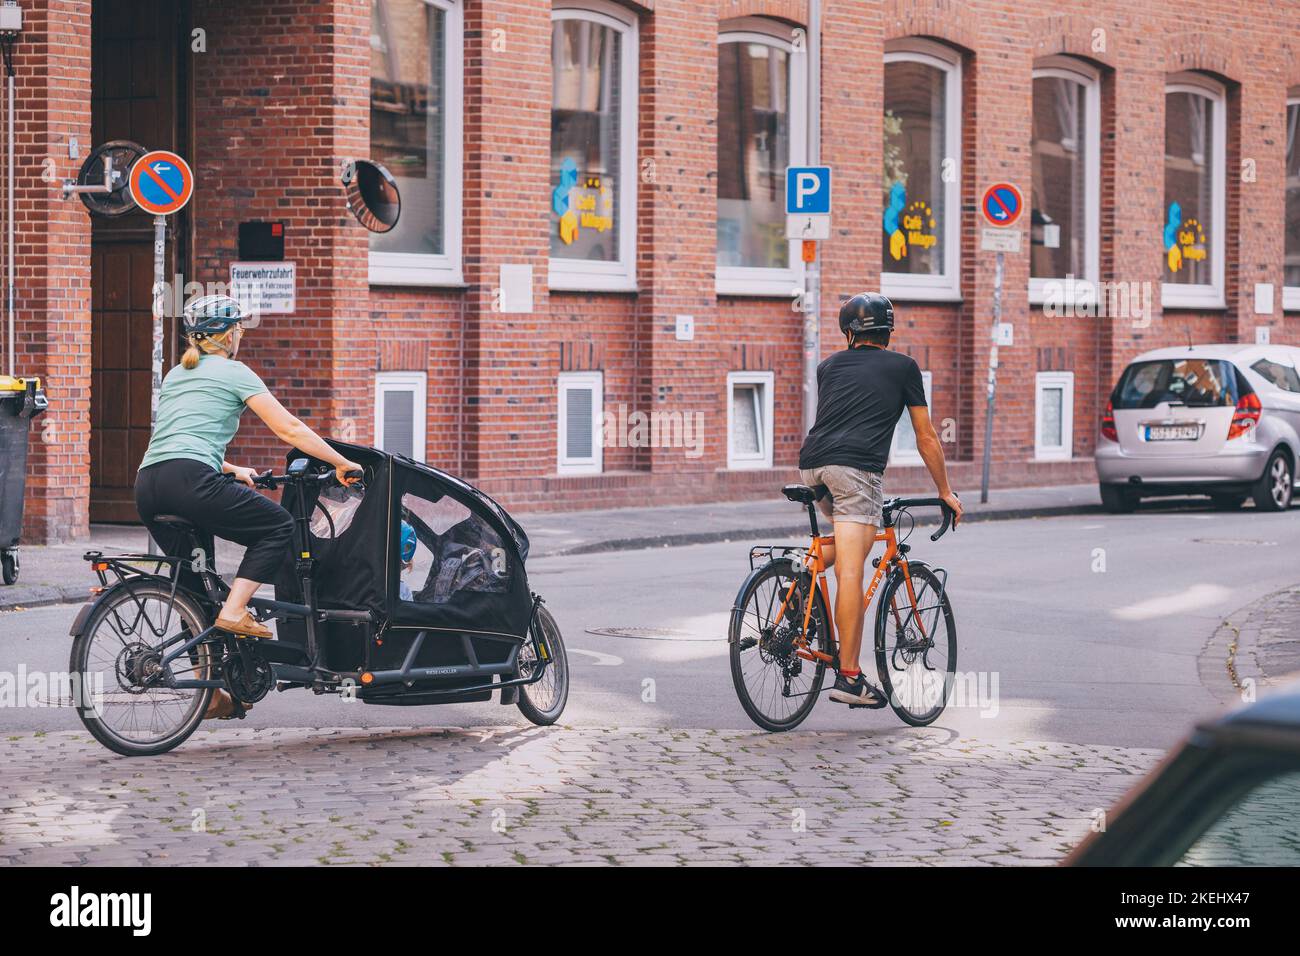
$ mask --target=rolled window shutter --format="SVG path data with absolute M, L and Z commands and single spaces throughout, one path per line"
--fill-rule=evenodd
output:
M 384 411 L 383 418 L 384 440 L 384 451 L 414 458 L 414 391 L 391 389 L 384 392 Z
M 566 388 L 566 436 L 565 447 L 566 457 L 573 460 L 594 458 L 593 437 L 593 391 L 585 386 L 580 388 Z

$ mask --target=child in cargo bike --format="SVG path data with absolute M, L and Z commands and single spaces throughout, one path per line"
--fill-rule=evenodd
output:
M 283 407 L 251 368 L 236 359 L 245 331 L 257 326 L 259 317 L 248 313 L 238 300 L 225 296 L 206 296 L 193 301 L 185 308 L 184 327 L 188 347 L 180 363 L 165 376 L 159 396 L 156 424 L 136 478 L 135 491 L 138 512 L 164 554 L 174 554 L 176 532 L 154 520 L 159 516 L 178 516 L 198 529 L 210 562 L 213 535 L 242 544 L 246 551 L 215 626 L 243 637 L 272 637 L 270 630 L 252 619 L 247 603 L 263 583 L 271 580 L 285 559 L 293 535 L 293 519 L 284 508 L 253 490 L 254 470 L 229 463 L 224 456 L 245 408 L 251 408 L 280 440 L 334 467 L 340 484 L 353 483 L 346 473 L 361 471 Z M 234 712 L 230 696 L 221 689 L 213 697 L 206 717 L 228 717 Z

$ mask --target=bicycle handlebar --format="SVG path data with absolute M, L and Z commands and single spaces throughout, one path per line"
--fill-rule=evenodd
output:
M 278 475 L 274 474 L 271 468 L 265 472 L 254 476 L 253 481 L 255 487 L 270 489 L 295 481 L 312 482 L 323 484 L 336 480 L 335 471 L 331 469 L 313 474 L 304 473 L 300 475 L 286 474 Z M 356 478 L 359 483 L 364 477 L 364 471 L 353 470 L 346 473 L 347 478 Z
M 954 510 L 942 499 L 937 497 L 929 498 L 895 498 L 884 502 L 884 511 L 889 512 L 899 512 L 915 507 L 939 507 L 942 512 L 942 522 L 939 530 L 930 536 L 931 541 L 936 541 L 953 527 Z

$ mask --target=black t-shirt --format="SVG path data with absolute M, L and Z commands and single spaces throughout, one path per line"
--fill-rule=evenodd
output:
M 807 469 L 833 465 L 849 466 L 869 471 L 884 471 L 895 427 L 905 407 L 926 405 L 922 375 L 916 362 L 905 354 L 867 346 L 837 352 L 821 363 L 817 372 L 818 404 L 815 422 L 800 451 L 799 468 Z

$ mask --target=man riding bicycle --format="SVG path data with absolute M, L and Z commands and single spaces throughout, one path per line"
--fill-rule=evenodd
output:
M 883 477 L 896 425 L 906 407 L 915 432 L 918 450 L 941 497 L 953 510 L 954 527 L 962 517 L 961 503 L 949 484 L 942 447 L 929 415 L 920 368 L 910 356 L 887 350 L 894 325 L 894 309 L 889 299 L 878 293 L 860 293 L 844 303 L 838 318 L 848 346 L 818 365 L 818 405 L 815 421 L 800 451 L 799 466 L 804 484 L 828 489 L 819 506 L 834 523 L 834 545 L 823 548 L 824 563 L 835 566 L 837 588 L 834 615 L 839 638 L 839 668 L 830 699 L 849 704 L 877 707 L 886 705 L 885 693 L 862 677 L 859 661 L 864 619 L 864 566 L 882 519 Z

